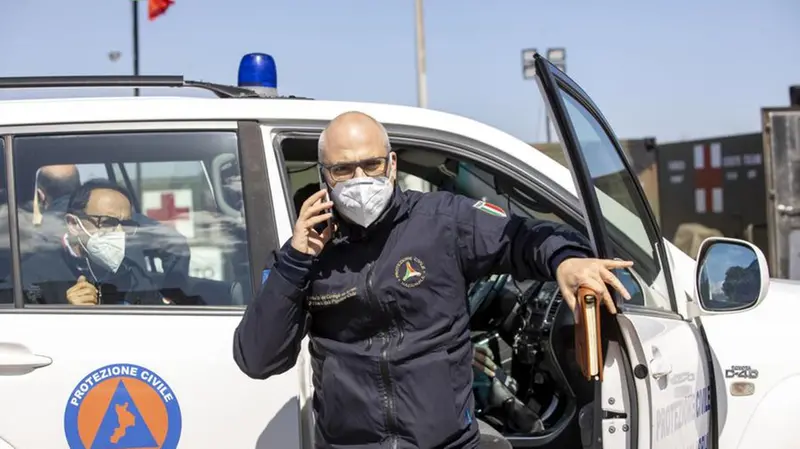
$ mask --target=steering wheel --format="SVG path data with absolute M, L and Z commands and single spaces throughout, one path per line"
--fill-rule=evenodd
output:
M 509 276 L 507 273 L 500 275 L 492 275 L 475 282 L 469 290 L 468 295 L 468 305 L 470 317 L 473 317 L 479 311 L 483 310 L 490 305 L 499 292 L 506 283 Z

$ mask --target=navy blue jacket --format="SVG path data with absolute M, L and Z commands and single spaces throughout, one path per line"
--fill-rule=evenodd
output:
M 309 332 L 313 375 L 317 448 L 476 448 L 479 430 L 473 417 L 472 378 L 472 349 L 469 334 L 466 292 L 470 283 L 493 273 L 509 273 L 520 279 L 554 279 L 557 264 L 570 257 L 586 257 L 592 253 L 587 240 L 572 228 L 555 223 L 511 216 L 470 199 L 447 192 L 421 193 L 396 189 L 390 205 L 379 220 L 367 229 L 341 223 L 341 237 L 329 243 L 316 259 L 298 252 L 287 242 L 277 254 L 275 264 L 259 295 L 248 307 L 234 335 L 234 359 L 242 371 L 252 378 L 264 379 L 286 371 L 296 363 L 302 338 Z

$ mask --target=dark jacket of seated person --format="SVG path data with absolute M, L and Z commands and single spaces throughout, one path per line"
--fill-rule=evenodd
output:
M 26 302 L 43 304 L 104 305 L 134 304 L 139 305 L 157 305 L 172 304 L 161 293 L 144 268 L 126 256 L 126 242 L 135 235 L 138 225 L 132 218 L 132 210 L 130 197 L 126 190 L 116 184 L 103 180 L 92 180 L 85 183 L 71 195 L 65 215 L 65 232 L 61 240 L 60 248 L 37 252 L 22 263 L 22 275 Z

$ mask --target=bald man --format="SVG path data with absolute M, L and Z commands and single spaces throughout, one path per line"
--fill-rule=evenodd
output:
M 614 308 L 605 284 L 613 285 L 625 297 L 630 297 L 610 269 L 632 266 L 627 262 L 591 259 L 592 251 L 587 238 L 565 225 L 507 215 L 501 208 L 443 191 L 430 193 L 404 192 L 396 187 L 397 161 L 384 126 L 364 113 L 349 112 L 334 118 L 319 138 L 319 161 L 327 187 L 310 196 L 302 205 L 291 240 L 282 247 L 257 299 L 249 305 L 234 336 L 234 360 L 249 377 L 264 379 L 286 371 L 296 363 L 302 338 L 310 333 L 316 422 L 316 445 L 320 448 L 476 448 L 479 441 L 479 425 L 475 419 L 472 392 L 472 352 L 466 294 L 468 285 L 491 274 L 511 273 L 517 279 L 557 280 L 567 303 L 573 308 L 578 285 L 585 285 L 603 294 L 609 307 Z
M 33 215 L 33 223 L 36 227 L 42 224 L 44 211 L 54 209 L 62 209 L 71 194 L 81 185 L 79 173 L 76 165 L 72 164 L 66 165 L 56 165 L 44 166 L 37 172 L 36 183 L 36 189 L 32 207 Z
M 60 238 L 63 233 L 63 216 L 70 194 L 80 186 L 80 178 L 76 165 L 53 165 L 41 167 L 36 174 L 34 194 L 32 200 L 19 205 L 17 211 L 19 226 L 19 235 L 20 248 L 23 258 L 30 254 L 43 249 L 51 249 L 60 247 Z M 8 231 L 7 209 L 4 205 L 0 210 L 0 234 Z M 0 278 L 10 274 L 10 270 L 0 266 Z

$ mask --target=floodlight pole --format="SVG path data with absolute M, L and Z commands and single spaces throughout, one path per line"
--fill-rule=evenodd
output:
M 534 62 L 535 56 L 539 52 L 534 48 L 522 49 L 522 64 L 523 80 L 534 80 L 536 79 Z M 545 119 L 547 142 L 550 142 L 551 138 L 550 133 L 550 122 L 549 115 L 545 112 Z
M 423 0 L 415 0 L 415 22 L 416 44 L 416 64 L 417 96 L 417 106 L 421 108 L 427 108 L 428 104 L 428 100 L 426 78 L 426 65 L 425 44 Z M 398 173 L 398 181 L 404 189 L 407 189 L 424 192 L 432 191 L 430 183 L 420 178 L 407 174 Z
M 522 63 L 523 79 L 527 80 L 536 78 L 534 61 L 538 51 L 534 48 L 522 49 Z M 546 54 L 546 59 L 554 65 L 561 71 L 566 73 L 566 53 L 564 48 L 548 48 Z M 546 140 L 548 144 L 552 141 L 551 128 L 551 120 L 549 114 L 545 114 Z
M 417 97 L 418 107 L 427 108 L 426 62 L 424 30 L 423 9 L 423 0 L 415 0 L 415 7 L 416 29 L 416 60 L 417 82 Z

